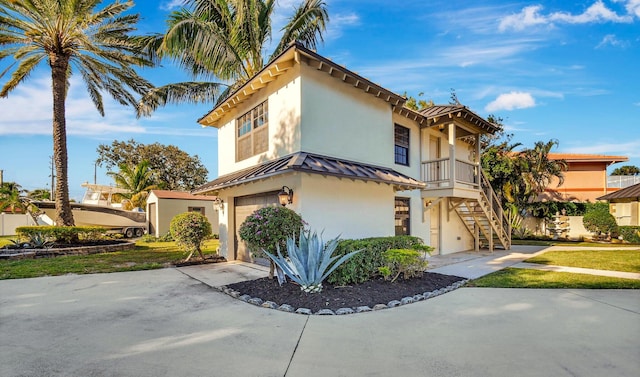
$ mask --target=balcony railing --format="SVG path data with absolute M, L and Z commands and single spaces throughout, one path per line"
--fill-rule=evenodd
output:
M 477 164 L 472 163 L 456 159 L 452 170 L 451 159 L 447 158 L 438 159 L 422 162 L 422 179 L 427 185 L 427 187 L 452 187 L 456 184 L 470 185 L 474 187 L 479 187 L 479 168 Z M 455 181 L 450 178 L 455 176 Z

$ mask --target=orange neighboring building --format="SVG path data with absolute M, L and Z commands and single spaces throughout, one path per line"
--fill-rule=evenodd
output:
M 615 163 L 628 161 L 628 158 L 624 156 L 615 156 L 587 154 L 549 153 L 548 158 L 552 160 L 565 160 L 568 166 L 568 170 L 564 172 L 564 181 L 562 185 L 558 187 L 558 180 L 554 178 L 543 194 L 539 196 L 539 201 L 559 201 L 596 202 L 599 197 L 620 189 L 617 188 L 607 188 L 607 167 Z

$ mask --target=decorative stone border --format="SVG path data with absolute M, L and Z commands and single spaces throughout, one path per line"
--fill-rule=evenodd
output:
M 127 251 L 135 248 L 135 243 L 126 241 L 115 244 L 88 246 L 80 246 L 65 248 L 33 249 L 14 249 L 17 253 L 0 253 L 0 259 L 30 259 L 44 257 L 54 257 L 68 255 L 88 255 L 108 252 Z
M 271 301 L 264 301 L 260 298 L 246 295 L 225 286 L 215 287 L 217 290 L 247 303 L 266 308 L 292 313 L 306 315 L 342 315 L 366 312 L 374 311 L 402 306 L 432 298 L 457 289 L 465 285 L 470 280 L 467 279 L 456 282 L 446 287 L 432 291 L 405 297 L 399 300 L 393 300 L 385 304 L 376 304 L 372 309 L 368 306 L 362 306 L 354 308 L 341 308 L 334 311 L 330 309 L 322 309 L 314 313 L 309 308 L 295 308 L 288 304 L 279 305 Z

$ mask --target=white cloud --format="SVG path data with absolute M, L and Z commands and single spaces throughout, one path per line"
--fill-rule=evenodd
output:
M 185 4 L 185 0 L 172 0 L 168 1 L 165 1 L 160 4 L 160 9 L 170 11 L 181 7 Z
M 158 123 L 178 124 L 183 122 L 168 120 L 166 116 L 160 121 L 160 116 L 144 119 L 137 119 L 132 108 L 120 105 L 107 94 L 103 92 L 103 100 L 105 112 L 105 118 L 100 115 L 86 92 L 83 82 L 78 78 L 72 78 L 70 88 L 66 102 L 66 129 L 68 135 L 117 137 L 123 134 L 143 134 L 176 135 L 182 136 L 195 134 L 204 137 L 215 135 L 194 125 L 159 128 Z M 19 86 L 5 98 L 0 99 L 0 106 L 3 110 L 0 120 L 0 135 L 51 135 L 52 129 L 52 98 L 50 80 L 45 76 L 34 78 Z
M 509 29 L 518 30 L 522 30 L 528 27 L 543 24 L 547 24 L 548 22 L 547 18 L 538 13 L 543 7 L 539 5 L 529 6 L 522 9 L 520 13 L 504 17 L 500 20 L 499 29 L 501 32 Z
M 535 100 L 531 94 L 526 92 L 519 92 L 513 91 L 505 94 L 500 94 L 496 99 L 488 104 L 485 108 L 486 111 L 490 112 L 502 110 L 507 110 L 522 109 L 536 106 Z
M 562 153 L 587 153 L 609 155 L 620 155 L 632 158 L 636 158 L 640 157 L 640 139 L 623 142 L 608 143 L 608 142 L 589 144 L 588 147 L 584 145 L 579 145 L 562 149 Z
M 573 14 L 566 12 L 554 12 L 546 15 L 541 13 L 543 7 L 540 5 L 536 5 L 524 7 L 519 13 L 510 15 L 502 18 L 499 24 L 499 30 L 503 32 L 509 30 L 513 30 L 520 31 L 533 26 L 542 25 L 546 25 L 553 26 L 554 22 L 574 24 L 583 24 L 599 22 L 605 22 L 622 23 L 633 22 L 633 14 L 640 17 L 640 0 L 630 0 L 626 6 L 627 12 L 631 15 L 619 15 L 614 11 L 610 10 L 601 0 L 597 0 L 582 13 L 578 14 Z
M 603 38 L 601 42 L 596 46 L 597 49 L 600 48 L 604 47 L 608 45 L 615 47 L 625 47 L 626 43 L 623 41 L 618 40 L 614 34 L 608 34 L 603 37 Z
M 634 15 L 639 18 L 640 18 L 640 0 L 629 0 L 626 5 L 626 8 L 629 14 Z

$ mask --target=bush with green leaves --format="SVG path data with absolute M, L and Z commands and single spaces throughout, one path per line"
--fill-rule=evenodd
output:
M 297 239 L 305 224 L 301 216 L 294 211 L 284 207 L 265 207 L 257 210 L 247 217 L 241 225 L 239 231 L 240 239 L 245 242 L 255 257 L 267 257 L 262 251 L 266 251 L 274 255 L 277 253 L 278 246 L 286 257 L 286 240 L 291 237 Z M 269 275 L 272 279 L 275 266 L 272 261 Z
M 583 224 L 586 229 L 599 235 L 611 235 L 618 232 L 618 226 L 613 215 L 610 214 L 608 203 L 596 203 L 589 206 L 588 209 L 583 218 Z
M 426 246 L 420 238 L 411 236 L 393 236 L 391 237 L 384 237 L 355 240 L 344 240 L 340 241 L 335 253 L 337 255 L 345 255 L 354 250 L 363 250 L 337 268 L 328 278 L 327 282 L 340 286 L 363 283 L 371 279 L 380 274 L 378 268 L 385 264 L 383 254 L 386 251 L 390 249 L 412 249 L 425 253 L 433 250 L 428 246 Z
M 411 249 L 389 249 L 383 253 L 384 266 L 379 267 L 379 271 L 385 279 L 394 282 L 401 276 L 405 279 L 422 276 L 422 275 L 428 264 L 424 257 L 424 254 L 419 251 Z
M 623 240 L 630 243 L 640 244 L 640 226 L 619 226 L 619 233 L 622 237 Z
M 301 290 L 307 293 L 318 293 L 322 291 L 322 283 L 335 269 L 362 250 L 353 251 L 341 256 L 332 256 L 338 245 L 339 239 L 338 237 L 325 243 L 317 233 L 313 233 L 302 231 L 300 233 L 298 245 L 293 237 L 288 237 L 286 243 L 288 258 L 285 258 L 279 246 L 277 248 L 277 256 L 265 251 L 265 253 L 278 267 L 289 278 L 300 285 Z
M 203 242 L 212 232 L 211 224 L 205 216 L 197 212 L 187 212 L 175 216 L 171 221 L 170 226 L 170 233 L 178 245 L 185 249 L 188 254 L 184 261 L 189 260 L 196 251 L 203 260 L 204 258 L 201 248 Z
M 25 226 L 16 228 L 16 234 L 21 237 L 27 239 L 31 239 L 39 235 L 40 236 L 58 243 L 71 243 L 96 240 L 102 239 L 106 229 L 102 227 L 80 226 Z

